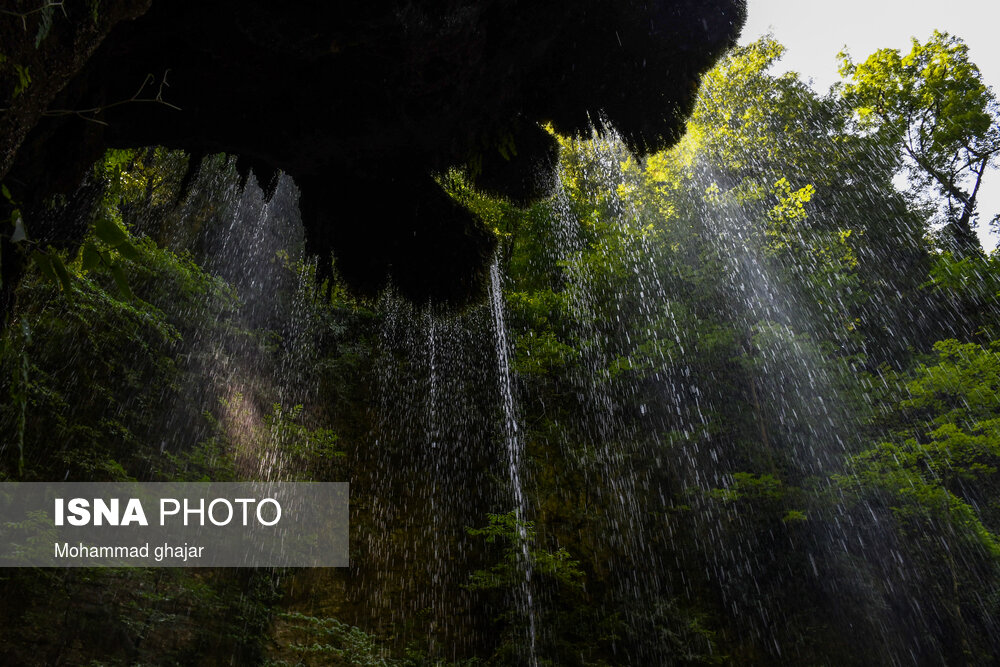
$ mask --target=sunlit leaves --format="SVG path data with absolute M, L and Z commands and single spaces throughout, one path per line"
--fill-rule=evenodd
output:
M 798 227 L 808 218 L 805 206 L 812 198 L 816 189 L 810 184 L 793 191 L 787 179 L 783 178 L 774 184 L 774 193 L 778 200 L 778 204 L 767 213 L 768 225 L 765 233 L 768 238 L 771 252 L 778 252 L 787 247 L 793 237 L 802 235 L 802 230 Z
M 773 76 L 769 71 L 785 49 L 769 36 L 749 45 L 735 49 L 705 76 L 695 110 L 688 123 L 688 133 L 676 151 L 682 156 L 693 151 L 709 162 L 721 178 L 720 183 L 725 190 L 740 181 L 762 181 L 768 186 L 780 177 L 794 177 L 821 164 L 811 149 L 835 124 L 829 122 L 830 110 L 794 73 Z
M 975 344 L 959 342 L 955 340 L 945 340 L 935 344 L 936 364 L 919 366 L 914 380 L 907 385 L 909 397 L 901 402 L 901 407 L 909 411 L 917 411 L 932 415 L 931 419 L 934 424 L 956 423 L 966 425 L 1000 414 L 1000 355 L 997 348 L 987 349 Z
M 848 54 L 841 54 L 841 74 L 849 79 L 841 93 L 856 111 L 862 128 L 887 131 L 893 136 L 908 142 L 921 156 L 936 162 L 945 159 L 960 146 L 995 138 L 987 136 L 994 121 L 993 95 L 982 82 L 979 68 L 969 60 L 968 48 L 961 40 L 937 31 L 925 45 L 914 39 L 911 51 L 904 57 L 895 49 L 881 49 L 856 65 Z
M 883 144 L 894 147 L 905 156 L 910 178 L 915 182 L 914 194 L 925 197 L 929 188 L 937 190 L 942 198 L 937 204 L 952 227 L 959 249 L 966 253 L 977 246 L 971 230 L 977 195 L 984 173 L 1000 157 L 1000 108 L 991 90 L 984 85 L 978 67 L 969 59 L 968 48 L 960 39 L 936 31 L 925 44 L 913 39 L 911 51 L 905 55 L 894 49 L 881 49 L 857 64 L 845 53 L 841 53 L 841 74 L 848 80 L 840 89 L 842 98 L 853 111 L 859 130 L 876 135 Z

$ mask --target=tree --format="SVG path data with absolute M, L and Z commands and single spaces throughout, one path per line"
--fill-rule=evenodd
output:
M 840 73 L 849 81 L 840 89 L 843 98 L 854 112 L 860 130 L 875 133 L 887 144 L 897 147 L 916 194 L 926 195 L 928 189 L 936 189 L 944 199 L 933 202 L 943 211 L 947 236 L 954 252 L 962 257 L 981 252 L 973 227 L 976 214 L 977 198 L 984 175 L 1000 154 L 1000 109 L 991 89 L 983 84 L 980 71 L 969 59 L 968 48 L 961 39 L 937 31 L 924 45 L 914 39 L 910 53 L 904 56 L 896 49 L 880 49 L 857 65 L 847 53 L 841 53 Z

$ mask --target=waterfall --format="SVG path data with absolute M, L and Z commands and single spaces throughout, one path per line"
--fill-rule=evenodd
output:
M 527 532 L 523 522 L 526 521 L 526 503 L 521 476 L 522 466 L 523 440 L 518 427 L 518 421 L 512 386 L 512 374 L 510 366 L 510 357 L 504 313 L 502 283 L 498 258 L 494 257 L 490 270 L 489 302 L 495 331 L 495 342 L 497 365 L 497 377 L 502 403 L 504 420 L 503 431 L 511 489 L 514 501 L 524 572 L 522 590 L 524 609 L 529 621 L 529 659 L 532 665 L 537 664 L 536 649 L 536 613 L 531 589 L 532 563 Z
M 236 447 L 237 474 L 251 480 L 278 480 L 287 474 L 285 446 L 267 426 L 268 417 L 280 418 L 310 397 L 314 386 L 308 372 L 315 334 L 310 305 L 314 272 L 294 269 L 294 263 L 302 258 L 304 233 L 297 207 L 298 190 L 290 178 L 282 175 L 269 199 L 253 177 L 241 185 L 231 160 L 218 155 L 204 160 L 177 210 L 161 223 L 176 252 L 193 254 L 208 273 L 227 282 L 238 302 L 225 325 L 210 329 L 195 329 L 182 343 L 178 353 L 198 381 L 186 391 L 197 396 L 202 410 L 222 410 L 218 426 Z M 181 451 L 214 434 L 203 426 L 199 415 L 184 411 L 192 403 L 186 397 L 164 412 L 160 453 Z M 274 331 L 284 339 L 280 348 L 268 351 L 252 333 L 265 330 Z M 150 221 L 139 218 L 135 226 L 153 235 L 165 233 Z M 205 221 L 205 201 L 212 201 L 211 216 Z M 278 413 L 267 413 L 277 397 Z M 215 308 L 218 304 L 205 304 L 204 308 Z
M 640 165 L 607 123 L 603 138 L 566 140 L 554 196 L 525 210 L 481 196 L 456 173 L 451 193 L 497 231 L 506 246 L 484 269 L 485 301 L 459 310 L 445 303 L 412 304 L 390 286 L 376 298 L 354 296 L 335 278 L 319 280 L 319 258 L 306 258 L 295 184 L 283 177 L 269 199 L 253 178 L 241 184 L 230 158 L 208 157 L 190 188 L 142 219 L 124 205 L 113 220 L 135 242 L 136 260 L 115 249 L 136 287 L 134 299 L 106 273 L 66 256 L 78 286 L 58 292 L 38 274 L 26 281 L 16 350 L 18 410 L 0 410 L 26 438 L 43 474 L 204 478 L 351 482 L 351 567 L 289 574 L 279 603 L 262 590 L 249 595 L 284 665 L 315 649 L 315 660 L 356 651 L 358 664 L 652 664 L 742 662 L 809 664 L 861 660 L 841 639 L 847 634 L 879 664 L 971 662 L 996 651 L 1000 548 L 996 535 L 997 327 L 985 314 L 980 338 L 940 341 L 911 332 L 894 348 L 914 347 L 901 357 L 878 348 L 910 310 L 865 322 L 897 284 L 889 266 L 860 265 L 864 235 L 907 206 L 855 225 L 863 212 L 836 203 L 850 188 L 804 185 L 734 175 L 705 155 L 663 153 Z M 907 277 L 925 306 L 941 296 L 935 256 Z M 129 597 L 128 582 L 154 583 L 142 573 L 129 573 L 113 591 L 123 619 L 147 601 L 155 619 L 166 605 Z M 974 302 L 993 306 L 995 257 L 957 266 L 955 283 L 969 266 L 984 283 Z M 35 618 L 49 618 L 50 604 L 27 579 L 20 598 Z M 191 590 L 182 579 L 155 583 L 157 600 L 170 601 Z M 147 630 L 122 623 L 137 645 Z M 207 603 L 188 619 L 194 625 L 210 613 Z M 217 595 L 245 596 L 242 583 Z

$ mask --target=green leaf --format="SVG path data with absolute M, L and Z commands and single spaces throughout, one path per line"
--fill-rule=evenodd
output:
M 119 290 L 127 300 L 133 300 L 135 296 L 130 287 L 127 279 L 120 263 L 115 263 L 110 266 L 112 276 Z
M 60 282 L 65 293 L 72 294 L 72 283 L 71 278 L 60 256 L 53 252 L 50 256 L 52 267 Z
M 96 221 L 94 231 L 96 236 L 102 241 L 113 247 L 116 247 L 128 241 L 128 234 L 114 222 L 108 218 L 101 217 Z
M 53 268 L 52 262 L 49 255 L 37 250 L 31 254 L 32 259 L 42 274 L 53 283 L 58 283 L 59 280 Z
M 129 241 L 125 241 L 119 245 L 116 248 L 119 253 L 127 259 L 138 262 L 142 260 L 142 255 L 138 249 Z
M 83 248 L 81 254 L 81 259 L 82 269 L 85 271 L 91 271 L 98 267 L 102 262 L 101 254 L 97 248 L 92 242 L 88 242 Z
M 28 67 L 15 63 L 13 65 L 19 80 L 14 89 L 13 96 L 15 99 L 24 92 L 31 83 L 31 77 Z

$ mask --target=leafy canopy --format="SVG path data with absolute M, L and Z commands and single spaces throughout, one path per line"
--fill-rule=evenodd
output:
M 958 38 L 936 31 L 925 44 L 913 39 L 911 51 L 905 55 L 894 49 L 880 49 L 859 64 L 842 52 L 840 72 L 847 81 L 841 89 L 842 97 L 854 112 L 859 130 L 878 134 L 882 142 L 898 147 L 917 194 L 936 189 L 944 198 L 943 205 L 948 222 L 955 226 L 958 234 L 970 235 L 970 223 L 975 211 L 976 198 L 984 173 L 1000 156 L 1000 109 L 992 91 L 983 83 L 980 70 L 969 58 L 968 46 Z

